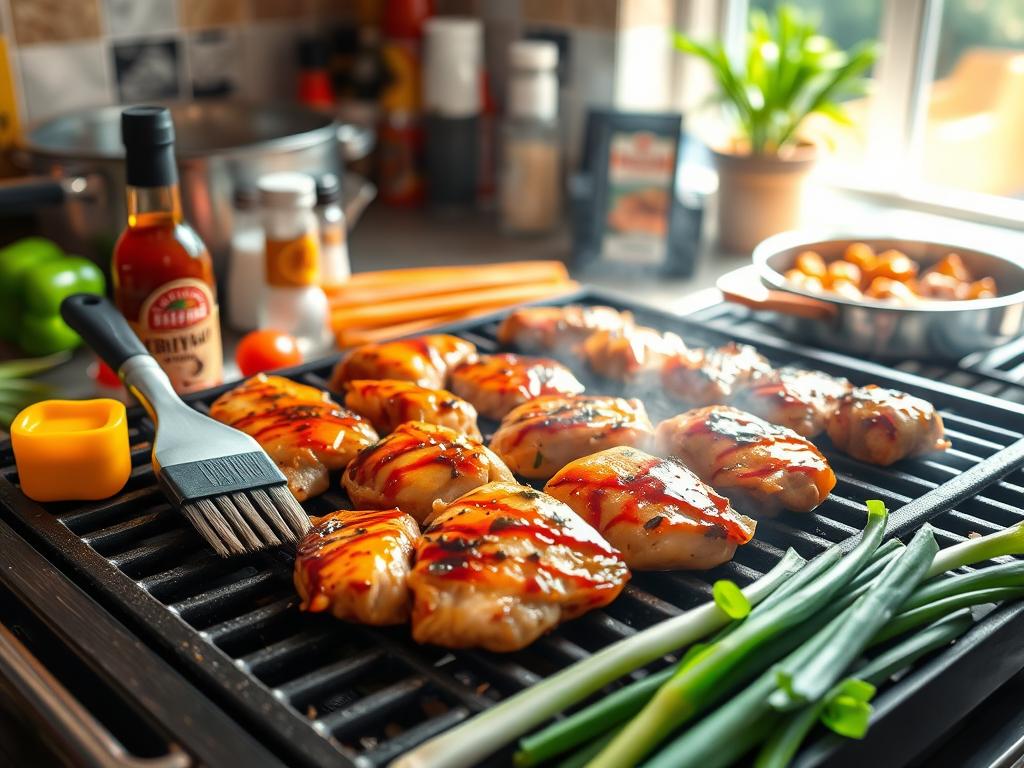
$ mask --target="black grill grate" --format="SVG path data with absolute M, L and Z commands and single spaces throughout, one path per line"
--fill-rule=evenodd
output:
M 324 616 L 300 615 L 291 582 L 291 558 L 283 552 L 264 553 L 224 562 L 209 552 L 157 490 L 149 461 L 150 422 L 137 416 L 132 433 L 134 471 L 126 489 L 112 500 L 85 505 L 53 504 L 44 509 L 19 496 L 10 510 L 90 583 L 95 592 L 150 640 L 178 658 L 179 665 L 286 760 L 297 765 L 382 765 L 413 746 L 608 643 L 707 600 L 713 579 L 730 578 L 743 585 L 763 574 L 790 545 L 808 558 L 855 533 L 863 522 L 863 501 L 879 497 L 898 512 L 893 519 L 901 535 L 930 518 L 942 546 L 1022 520 L 1018 505 L 1024 485 L 1024 388 L 980 373 L 908 366 L 892 369 L 782 342 L 746 316 L 713 307 L 700 321 L 686 320 L 631 306 L 641 321 L 680 333 L 690 344 L 719 343 L 730 337 L 755 343 L 774 362 L 804 364 L 847 376 L 857 383 L 878 383 L 899 387 L 932 400 L 940 409 L 955 447 L 945 454 L 886 468 L 869 467 L 826 449 L 839 481 L 831 498 L 812 514 L 761 521 L 755 541 L 739 550 L 733 562 L 707 573 L 638 573 L 619 599 L 605 609 L 570 623 L 521 652 L 501 655 L 478 651 L 454 652 L 412 644 L 406 627 L 384 630 L 346 624 Z M 884 694 L 886 723 L 897 724 L 909 698 L 935 685 L 958 685 L 945 710 L 900 738 L 906 756 L 939 737 L 947 725 L 1024 665 L 1021 654 L 1002 654 L 993 679 L 991 658 L 985 675 L 974 674 L 989 637 L 982 626 L 976 654 L 948 651 Z M 495 350 L 496 320 L 456 330 L 485 351 Z M 349 506 L 334 480 L 331 491 L 305 505 L 312 515 Z M 324 388 L 331 364 L 319 363 L 296 370 L 295 378 Z M 1011 605 L 986 622 L 993 630 L 1020 627 L 1021 613 Z M 673 414 L 679 409 L 656 393 L 646 400 L 654 420 Z M 17 483 L 9 446 L 0 446 L 0 483 Z M 871 749 L 887 728 L 877 727 L 865 742 L 841 748 L 839 759 Z M 614 393 L 614 387 L 579 373 L 590 391 Z M 195 405 L 204 410 L 217 392 L 197 397 Z M 592 302 L 607 298 L 590 293 L 582 298 Z M 884 765 L 901 752 L 889 750 Z

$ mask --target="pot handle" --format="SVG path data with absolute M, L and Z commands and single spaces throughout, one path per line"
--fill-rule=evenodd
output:
M 38 207 L 63 204 L 68 198 L 82 196 L 89 192 L 90 184 L 89 179 L 82 177 L 55 178 L 48 176 L 29 176 L 0 181 L 0 217 L 21 215 L 34 212 Z
M 761 282 L 756 265 L 749 265 L 726 274 L 719 278 L 716 284 L 726 300 L 757 310 L 772 311 L 813 320 L 826 321 L 834 319 L 838 309 L 830 303 L 785 291 L 769 289 Z

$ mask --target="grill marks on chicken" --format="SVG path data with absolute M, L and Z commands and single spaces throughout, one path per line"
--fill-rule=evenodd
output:
M 425 422 L 448 427 L 463 433 L 476 440 L 481 440 L 481 435 L 477 425 L 477 413 L 471 404 L 446 390 L 422 387 L 412 382 L 397 380 L 366 380 L 361 379 L 346 382 L 345 406 L 368 419 L 381 435 L 390 432 L 403 423 L 413 421 Z
M 642 401 L 635 399 L 581 395 L 552 395 L 535 398 L 515 408 L 506 415 L 492 438 L 490 446 L 514 473 L 522 477 L 536 479 L 548 478 L 571 461 L 614 446 L 648 447 L 653 439 L 654 430 Z
M 871 385 L 857 388 L 843 398 L 827 423 L 828 436 L 838 449 L 859 460 L 883 466 L 887 466 L 903 459 L 948 449 L 951 444 L 944 436 L 943 422 L 933 405 L 924 400 L 899 391 Z
M 362 507 L 385 508 L 398 507 L 421 522 L 430 514 L 435 500 L 449 502 L 477 487 L 496 480 L 513 481 L 512 474 L 497 455 L 480 443 L 447 427 L 420 422 L 410 422 L 400 425 L 395 431 L 358 455 L 348 466 L 342 478 L 343 484 L 353 504 Z
M 319 519 L 314 527 L 299 544 L 293 574 L 295 587 L 302 600 L 301 610 L 312 612 L 330 611 L 336 618 L 373 625 L 392 625 L 407 621 L 410 611 L 410 596 L 407 580 L 411 567 L 411 556 L 420 531 L 412 517 L 397 509 L 358 511 L 340 510 Z
M 773 369 L 768 361 L 751 346 L 731 342 L 718 348 L 688 350 L 669 359 L 662 368 L 662 384 L 670 396 L 691 406 L 703 406 L 727 403 L 735 389 L 747 383 L 771 374 Z
M 570 395 L 582 393 L 584 388 L 568 368 L 553 359 L 506 354 L 485 355 L 474 361 L 464 363 L 451 370 L 451 387 L 453 392 L 469 401 L 482 416 L 499 420 L 515 407 L 535 397 L 556 394 Z
M 599 532 L 613 546 L 622 552 L 630 568 L 654 570 L 712 568 L 731 559 L 737 547 L 752 540 L 756 525 L 753 520 L 736 512 L 728 501 L 704 483 L 691 471 L 676 461 L 658 458 L 632 448 L 616 447 L 574 461 L 557 473 L 545 486 L 545 492 L 568 505 Z
M 808 512 L 823 502 L 837 482 L 835 474 L 820 451 L 805 438 L 787 428 L 771 424 L 753 415 L 728 406 L 711 406 L 692 410 L 662 422 L 657 426 L 656 435 L 659 452 L 679 458 L 703 480 L 737 504 L 748 501 L 751 512 L 772 513 L 782 508 L 797 512 Z
M 412 619 L 413 639 L 453 648 L 480 647 L 494 651 L 513 651 L 525 647 L 560 623 L 612 602 L 630 577 L 622 556 L 567 506 L 536 490 L 510 482 L 495 482 L 479 487 L 448 505 L 438 504 L 433 518 L 416 546 L 415 564 L 408 580 L 414 596 Z
M 844 378 L 833 377 L 819 371 L 811 371 L 792 368 L 784 368 L 764 376 L 758 377 L 739 389 L 732 398 L 732 405 L 762 418 L 772 423 L 787 427 L 806 437 L 813 437 L 824 432 L 828 420 L 838 407 L 842 398 L 851 391 L 852 385 Z
M 288 480 L 288 487 L 297 500 L 301 501 L 324 492 L 329 484 L 328 472 L 342 469 L 363 449 L 375 442 L 378 438 L 370 423 L 335 403 L 322 391 L 279 377 L 260 374 L 220 396 L 211 406 L 210 416 L 252 436 L 277 465 Z
M 444 387 L 450 369 L 476 355 L 475 345 L 458 337 L 445 334 L 433 334 L 389 342 L 365 344 L 354 349 L 337 364 L 331 375 L 330 386 L 333 391 L 343 391 L 345 381 L 360 379 L 392 379 L 410 381 L 424 387 L 438 389 Z
M 579 344 L 595 331 L 606 330 L 618 331 L 633 324 L 632 313 L 619 311 L 607 306 L 592 306 L 570 305 L 563 307 L 526 307 L 515 310 L 504 319 L 498 328 L 497 336 L 500 343 L 527 352 L 575 352 Z

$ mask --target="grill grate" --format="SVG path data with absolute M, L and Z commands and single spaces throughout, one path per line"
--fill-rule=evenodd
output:
M 300 615 L 291 581 L 291 558 L 284 552 L 263 552 L 224 562 L 212 554 L 158 492 L 148 457 L 153 426 L 141 415 L 132 420 L 133 472 L 126 489 L 114 499 L 90 504 L 51 504 L 44 509 L 13 493 L 9 511 L 27 523 L 39 538 L 87 579 L 93 590 L 149 640 L 177 657 L 181 667 L 291 764 L 378 766 L 524 687 L 618 639 L 709 599 L 712 580 L 729 577 L 743 586 L 766 572 L 789 545 L 808 558 L 857 532 L 863 521 L 863 501 L 879 497 L 897 512 L 892 520 L 900 535 L 931 519 L 944 547 L 971 535 L 989 533 L 1023 519 L 1018 507 L 1024 481 L 1024 388 L 982 373 L 911 365 L 889 368 L 783 342 L 765 332 L 764 325 L 716 306 L 697 322 L 627 306 L 643 322 L 680 333 L 689 344 L 718 344 L 729 338 L 755 343 L 775 364 L 801 364 L 848 376 L 856 383 L 881 383 L 917 393 L 938 405 L 955 446 L 948 453 L 887 468 L 870 467 L 826 449 L 839 481 L 831 498 L 812 514 L 760 521 L 756 540 L 738 551 L 734 561 L 706 573 L 638 573 L 614 604 L 566 625 L 521 652 L 503 655 L 415 646 L 406 628 L 378 629 L 341 623 L 328 616 Z M 905 716 L 907 700 L 932 686 L 959 685 L 944 710 L 900 737 L 907 758 L 940 736 L 946 727 L 1024 665 L 1020 652 L 986 660 L 986 675 L 975 674 L 991 636 L 1021 627 L 1020 610 L 1010 605 L 979 627 L 978 653 L 971 655 L 957 645 L 886 691 L 879 701 L 888 727 L 873 728 L 866 741 L 836 749 L 826 743 L 805 756 L 805 762 L 846 760 L 873 748 L 882 756 L 875 733 L 885 734 Z M 497 350 L 495 319 L 456 330 L 485 351 Z M 305 504 L 311 515 L 349 506 L 335 480 L 330 492 Z M 321 362 L 294 371 L 296 379 L 324 388 L 331 365 Z M 9 446 L 0 445 L 0 485 L 18 483 Z M 645 400 L 653 420 L 679 411 L 658 394 Z M 615 393 L 614 388 L 577 370 L 589 391 Z M 585 301 L 623 304 L 598 294 L 584 294 Z M 204 410 L 220 390 L 194 400 Z M 899 751 L 890 751 L 879 759 L 887 765 Z

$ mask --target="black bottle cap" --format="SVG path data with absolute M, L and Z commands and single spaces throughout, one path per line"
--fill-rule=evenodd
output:
M 325 40 L 318 38 L 304 38 L 299 41 L 298 48 L 298 53 L 300 68 L 305 70 L 314 69 L 323 69 L 327 67 L 328 53 L 328 47 Z
M 123 109 L 121 123 L 122 139 L 126 152 L 126 179 L 129 186 L 146 187 L 157 187 L 177 184 L 177 173 L 174 154 L 174 127 L 170 112 L 166 107 L 152 106 L 136 106 Z
M 339 177 L 332 173 L 325 173 L 316 178 L 316 204 L 320 206 L 328 204 L 341 202 L 341 187 Z

